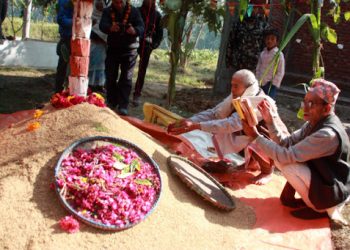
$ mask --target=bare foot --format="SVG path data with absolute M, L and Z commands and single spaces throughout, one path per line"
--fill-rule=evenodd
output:
M 252 179 L 252 183 L 258 185 L 264 185 L 268 183 L 272 178 L 272 173 L 270 174 L 260 173 L 260 174 L 256 176 Z

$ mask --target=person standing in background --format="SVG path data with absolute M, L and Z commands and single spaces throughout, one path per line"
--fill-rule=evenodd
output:
M 72 34 L 73 14 L 73 4 L 71 0 L 58 0 L 58 8 L 57 21 L 59 28 L 60 39 L 57 45 L 56 52 L 59 58 L 56 72 L 55 93 L 61 92 L 64 88 L 64 84 L 67 79 L 67 70 L 69 65 L 70 47 L 71 38 Z
M 275 64 L 270 65 L 278 51 L 279 50 L 277 46 L 278 42 L 279 35 L 277 30 L 272 28 L 264 31 L 264 38 L 265 46 L 264 50 L 260 54 L 256 70 L 256 76 L 265 93 L 271 97 L 271 98 L 275 99 L 277 92 L 277 88 L 279 88 L 281 84 L 283 77 L 285 73 L 285 63 L 284 56 L 282 52 L 280 52 L 279 59 L 277 65 L 276 72 L 274 72 L 275 68 Z
M 112 5 L 104 10 L 102 16 L 99 27 L 100 27 L 101 31 L 108 35 L 107 40 L 107 54 L 105 64 L 106 80 L 107 100 L 108 106 L 112 109 L 117 109 L 118 114 L 123 115 L 128 115 L 128 110 L 129 98 L 132 87 L 132 78 L 137 56 L 137 49 L 139 46 L 139 37 L 143 37 L 144 28 L 144 24 L 138 10 L 132 6 L 127 0 L 112 0 Z M 118 80 L 119 71 L 120 67 L 120 75 Z
M 135 106 L 140 106 L 140 98 L 145 79 L 145 77 L 151 53 L 155 49 L 159 46 L 162 40 L 163 36 L 163 29 L 161 25 L 161 14 L 156 9 L 156 0 L 144 0 L 142 6 L 138 8 L 144 23 L 145 27 L 144 36 L 140 40 L 140 46 L 138 50 L 139 58 L 139 66 L 138 75 L 133 95 L 133 100 L 132 104 Z
M 109 6 L 111 2 L 110 0 L 94 0 L 94 3 L 92 17 L 92 29 L 90 37 L 91 43 L 90 50 L 89 73 L 88 72 L 89 80 L 89 88 L 93 91 L 104 92 L 105 79 L 105 64 L 107 44 L 107 35 L 100 30 L 99 25 L 102 15 L 103 9 Z

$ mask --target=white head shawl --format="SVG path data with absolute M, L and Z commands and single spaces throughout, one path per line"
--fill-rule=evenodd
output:
M 255 76 L 254 73 L 249 70 L 245 69 L 241 70 L 237 71 L 233 74 L 235 75 L 239 75 L 241 76 L 243 81 L 245 81 L 247 85 L 249 85 L 243 93 L 241 97 L 255 96 L 259 94 L 260 89 L 258 81 Z M 227 117 L 231 114 L 234 109 L 232 105 L 232 93 L 227 97 L 225 98 L 223 102 L 222 102 L 217 106 L 217 110 L 216 114 L 221 114 L 216 118 L 218 119 L 222 119 Z

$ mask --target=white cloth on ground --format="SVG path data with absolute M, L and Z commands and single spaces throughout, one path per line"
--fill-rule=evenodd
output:
M 194 130 L 183 134 L 181 135 L 188 140 L 200 155 L 207 159 L 213 158 L 217 158 L 218 154 L 207 149 L 214 147 L 212 139 L 212 134 L 210 133 L 198 130 Z M 223 156 L 238 166 L 244 164 L 245 161 L 243 157 L 239 155 L 234 153 L 230 153 Z

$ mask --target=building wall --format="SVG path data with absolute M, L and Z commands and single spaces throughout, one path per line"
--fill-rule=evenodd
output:
M 56 54 L 56 43 L 34 40 L 15 40 L 13 41 L 5 40 L 3 44 L 0 45 L 0 66 L 28 67 L 44 69 L 54 69 L 57 67 L 58 57 Z
M 343 89 L 350 90 L 350 23 L 343 20 L 338 25 L 333 23 L 333 17 L 327 15 L 329 8 L 329 1 L 325 1 L 324 6 L 322 9 L 322 20 L 332 28 L 336 30 L 338 38 L 337 44 L 332 44 L 328 42 L 324 42 L 323 45 L 322 55 L 324 62 L 326 79 L 333 81 Z M 303 26 L 290 42 L 284 52 L 286 56 L 286 82 L 293 80 L 294 81 L 310 79 L 312 75 L 312 56 L 313 46 L 308 25 L 303 25 Z M 270 21 L 272 25 L 276 27 L 282 32 L 286 25 L 286 17 L 281 7 L 276 6 L 272 6 L 270 16 Z M 302 13 L 310 13 L 308 4 L 299 3 L 298 9 L 302 11 Z M 350 10 L 350 4 L 341 5 L 342 12 Z M 299 16 L 293 16 L 293 24 L 298 20 Z M 300 44 L 295 40 L 300 39 Z M 343 49 L 338 48 L 342 45 Z

